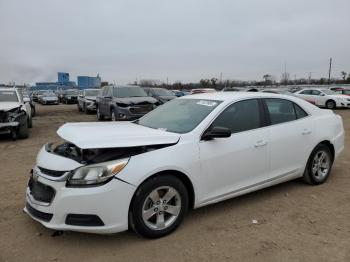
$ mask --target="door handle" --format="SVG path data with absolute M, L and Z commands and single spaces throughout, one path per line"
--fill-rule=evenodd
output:
M 267 145 L 267 141 L 263 140 L 259 140 L 261 141 L 257 141 L 255 145 L 254 145 L 256 148 L 261 147 Z
M 312 131 L 308 129 L 304 129 L 302 132 L 302 135 L 308 135 L 312 133 Z

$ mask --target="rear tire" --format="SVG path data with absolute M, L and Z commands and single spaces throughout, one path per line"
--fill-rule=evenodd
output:
M 331 100 L 328 100 L 326 103 L 326 108 L 329 109 L 335 109 L 336 108 L 336 104 L 335 101 Z
M 333 157 L 329 147 L 323 144 L 319 144 L 313 151 L 310 156 L 308 160 L 307 165 L 302 178 L 303 182 L 307 184 L 314 185 L 318 185 L 324 183 L 328 178 L 330 174 L 333 162 Z
M 83 112 L 86 114 L 88 114 L 88 112 L 86 104 L 84 102 L 83 107 Z
M 170 175 L 161 175 L 152 178 L 143 183 L 137 190 L 135 194 L 130 208 L 129 217 L 130 224 L 134 231 L 144 237 L 149 238 L 157 238 L 162 237 L 171 233 L 180 225 L 188 209 L 188 193 L 183 183 L 177 177 Z

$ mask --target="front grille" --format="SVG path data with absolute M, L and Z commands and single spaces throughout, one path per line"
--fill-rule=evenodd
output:
M 34 217 L 40 220 L 47 222 L 51 221 L 53 214 L 42 212 L 38 210 L 37 210 L 32 207 L 27 203 L 26 206 L 27 211 Z
M 59 171 L 51 170 L 40 167 L 38 167 L 41 172 L 46 175 L 54 177 L 60 177 L 64 175 L 67 171 Z
M 153 109 L 153 104 L 149 104 L 147 105 L 143 105 L 131 106 L 130 108 L 130 112 L 134 114 L 145 114 L 149 112 Z
M 31 176 L 29 182 L 28 181 L 28 186 L 30 190 L 30 193 L 35 200 L 40 202 L 49 203 L 53 200 L 55 194 L 55 190 L 51 187 L 43 184 L 33 179 L 33 176 Z
M 102 220 L 96 215 L 77 214 L 68 214 L 65 222 L 67 225 L 80 226 L 104 226 L 104 224 Z

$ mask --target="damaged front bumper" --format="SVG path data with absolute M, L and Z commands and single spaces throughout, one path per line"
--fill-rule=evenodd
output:
M 8 122 L 4 123 L 0 123 L 0 134 L 6 134 L 11 133 L 16 131 L 19 125 L 19 122 Z
M 82 165 L 77 162 L 49 152 L 43 147 L 40 152 L 37 159 L 37 165 L 33 168 L 26 192 L 26 203 L 24 210 L 31 218 L 39 222 L 48 228 L 58 230 L 64 230 L 94 233 L 117 233 L 128 229 L 128 219 L 129 205 L 136 188 L 135 186 L 115 178 L 107 183 L 100 186 L 80 187 L 67 187 L 66 181 L 70 171 L 61 170 L 63 166 L 67 170 L 72 170 Z M 60 171 L 61 175 L 57 176 Z

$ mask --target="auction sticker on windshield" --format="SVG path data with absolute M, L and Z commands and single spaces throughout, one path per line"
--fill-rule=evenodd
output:
M 217 105 L 217 102 L 210 101 L 206 100 L 201 100 L 196 103 L 196 104 L 205 106 L 212 107 Z

